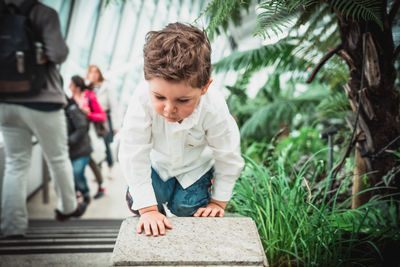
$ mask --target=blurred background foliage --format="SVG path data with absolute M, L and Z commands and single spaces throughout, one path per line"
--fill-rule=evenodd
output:
M 331 125 L 338 129 L 333 141 L 334 162 L 338 162 L 344 156 L 354 124 L 354 115 L 342 86 L 348 82 L 349 72 L 347 65 L 336 54 L 324 64 L 311 83 L 306 83 L 313 71 L 322 58 L 340 44 L 337 16 L 333 10 L 355 20 L 361 19 L 373 21 L 382 27 L 379 0 L 354 1 L 346 0 L 319 1 L 315 0 L 280 0 L 260 1 L 240 0 L 220 1 L 216 0 L 210 2 L 201 15 L 209 17 L 208 32 L 211 38 L 224 34 L 231 38 L 232 47 L 238 47 L 234 52 L 214 64 L 214 72 L 219 73 L 237 72 L 236 82 L 225 86 L 228 91 L 227 103 L 240 128 L 242 143 L 242 153 L 246 160 L 245 168 L 235 187 L 234 194 L 229 206 L 230 210 L 253 218 L 257 224 L 270 266 L 384 266 L 394 259 L 396 251 L 400 251 L 400 207 L 399 196 L 386 198 L 374 197 L 367 204 L 355 209 L 350 209 L 352 194 L 352 181 L 355 157 L 350 156 L 337 176 L 333 178 L 328 162 L 328 141 L 321 138 L 321 133 Z M 261 45 L 247 50 L 240 47 L 239 36 L 250 29 L 254 30 L 249 38 L 265 40 Z M 393 35 L 395 47 L 400 44 L 400 20 L 396 19 L 393 25 Z M 254 25 L 250 28 L 246 22 L 252 19 Z M 388 0 L 388 8 L 394 5 L 395 1 Z M 400 89 L 398 76 L 394 87 Z M 379 188 L 368 188 L 364 191 L 379 190 Z M 395 65 L 398 70 L 399 62 L 397 58 Z M 394 174 L 388 174 L 387 179 L 391 179 Z

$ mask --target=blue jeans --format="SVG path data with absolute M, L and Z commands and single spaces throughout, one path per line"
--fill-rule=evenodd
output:
M 75 183 L 75 187 L 76 191 L 80 191 L 83 196 L 88 196 L 89 194 L 89 189 L 85 175 L 85 169 L 87 165 L 89 162 L 89 156 L 85 156 L 87 157 L 83 157 L 73 160 L 72 163 L 73 171 Z
M 112 154 L 110 145 L 113 141 L 113 127 L 111 119 L 110 111 L 108 109 L 106 112 L 107 116 L 107 120 L 109 124 L 109 127 L 110 131 L 108 135 L 103 138 L 104 140 L 106 151 L 106 160 L 109 167 L 112 167 L 114 163 L 113 155 Z
M 151 176 L 153 188 L 154 189 L 158 205 L 158 210 L 165 215 L 165 212 L 162 204 L 168 202 L 167 206 L 170 211 L 177 216 L 185 217 L 186 216 L 192 216 L 199 208 L 208 206 L 211 193 L 212 180 L 214 171 L 213 168 L 211 169 L 192 185 L 185 189 L 184 190 L 175 177 L 171 178 L 165 182 L 161 179 L 156 171 L 152 168 Z M 138 211 L 131 209 L 133 201 L 133 197 L 129 194 L 129 186 L 125 197 L 129 208 L 133 213 L 138 214 Z

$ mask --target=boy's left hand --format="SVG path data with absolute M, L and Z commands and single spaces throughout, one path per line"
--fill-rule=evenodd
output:
M 199 208 L 193 216 L 196 217 L 223 217 L 224 215 L 224 210 L 226 206 L 227 202 L 219 201 L 212 199 L 210 199 L 210 201 L 208 205 L 204 208 Z

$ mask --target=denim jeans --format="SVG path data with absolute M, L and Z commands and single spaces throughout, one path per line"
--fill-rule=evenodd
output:
M 83 196 L 88 196 L 89 194 L 89 189 L 85 175 L 85 169 L 89 162 L 89 156 L 85 156 L 87 157 L 81 157 L 72 161 L 72 164 L 74 176 L 75 186 L 76 191 L 80 191 Z
M 109 124 L 110 131 L 108 135 L 104 137 L 105 149 L 107 166 L 112 167 L 114 163 L 113 155 L 112 154 L 110 145 L 113 141 L 113 129 L 110 112 L 108 109 L 106 112 L 107 116 L 107 120 Z
M 28 172 L 30 164 L 32 147 L 32 136 L 36 137 L 41 147 L 47 163 L 49 167 L 50 174 L 58 196 L 58 209 L 62 212 L 66 214 L 73 212 L 77 208 L 77 203 L 74 190 L 74 182 L 71 162 L 68 155 L 67 132 L 66 122 L 64 110 L 46 112 L 34 110 L 20 105 L 0 103 L 0 131 L 2 131 L 6 158 L 5 163 L 5 171 L 3 179 L 1 228 L 4 235 L 9 235 L 24 234 L 28 225 L 28 217 L 26 205 L 26 195 L 28 179 L 30 174 Z
M 184 190 L 175 177 L 171 178 L 165 182 L 160 178 L 156 171 L 152 168 L 151 176 L 153 188 L 154 189 L 158 205 L 158 210 L 162 213 L 166 214 L 162 204 L 167 202 L 167 207 L 174 215 L 183 217 L 188 216 L 192 216 L 199 208 L 207 206 L 209 202 L 214 169 L 211 169 L 193 184 L 185 189 Z M 138 214 L 138 211 L 131 209 L 134 196 L 130 195 L 129 186 L 125 197 L 129 208 L 133 213 Z

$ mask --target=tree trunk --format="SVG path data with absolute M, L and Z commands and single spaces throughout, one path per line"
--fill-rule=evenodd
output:
M 367 203 L 370 197 L 370 192 L 365 192 L 361 194 L 359 193 L 368 188 L 368 184 L 367 186 L 368 180 L 364 178 L 368 178 L 367 173 L 368 173 L 368 169 L 366 164 L 364 160 L 360 155 L 360 153 L 357 148 L 355 151 L 355 159 L 354 176 L 352 192 L 353 197 L 352 200 L 351 208 L 353 209 L 357 208 L 366 203 Z
M 400 139 L 389 145 L 395 139 L 400 136 L 399 93 L 394 87 L 396 75 L 393 59 L 395 49 L 392 34 L 392 28 L 389 17 L 386 13 L 387 3 L 382 0 L 382 11 L 383 31 L 374 21 L 353 21 L 338 13 L 340 34 L 343 48 L 338 54 L 345 60 L 350 69 L 350 77 L 345 89 L 354 112 L 356 112 L 359 101 L 360 107 L 358 125 L 363 137 L 358 143 L 360 154 L 367 167 L 369 186 L 383 185 L 382 180 L 384 176 L 392 170 L 399 168 L 396 156 L 388 150 L 397 150 L 400 144 Z M 365 42 L 365 77 L 362 90 L 360 90 L 363 59 L 363 38 Z M 399 173 L 392 181 L 391 185 L 396 187 L 399 192 Z M 372 194 L 381 193 L 388 193 L 388 190 L 374 190 Z M 355 168 L 362 168 L 361 165 Z

